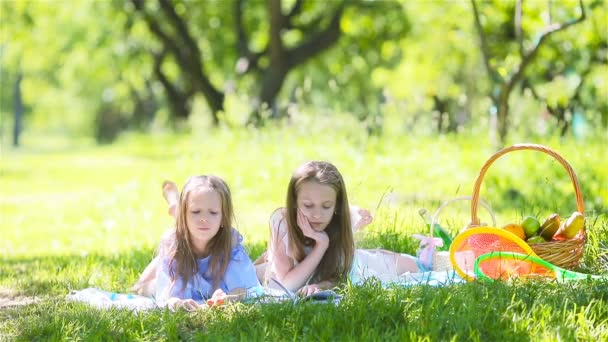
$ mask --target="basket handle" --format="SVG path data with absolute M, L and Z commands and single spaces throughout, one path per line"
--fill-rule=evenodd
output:
M 457 201 L 472 200 L 472 196 L 463 196 L 459 197 L 453 198 L 442 203 L 439 207 L 431 217 L 430 228 L 430 237 L 432 238 L 434 235 L 434 224 L 438 222 L 438 217 L 443 208 L 444 208 L 451 203 Z M 496 226 L 496 221 L 495 216 L 490 206 L 487 202 L 482 199 L 479 199 L 479 203 L 487 210 L 491 217 L 494 226 Z
M 584 215 L 584 206 L 582 194 L 578 180 L 572 168 L 568 162 L 556 152 L 546 146 L 537 144 L 517 144 L 504 148 L 497 152 L 486 161 L 481 170 L 475 183 L 472 196 L 471 209 L 471 220 L 470 227 L 479 226 L 479 219 L 477 216 L 477 210 L 479 199 L 479 194 L 482 181 L 485 174 L 492 163 L 500 157 L 512 151 L 525 150 L 532 150 L 542 152 L 551 156 L 560 162 L 561 165 L 565 168 L 569 175 L 575 191 L 577 210 Z

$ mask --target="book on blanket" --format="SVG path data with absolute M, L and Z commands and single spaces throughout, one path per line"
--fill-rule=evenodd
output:
M 332 290 L 324 290 L 305 296 L 300 296 L 286 288 L 286 287 L 277 280 L 273 278 L 270 278 L 271 283 L 272 283 L 279 287 L 283 295 L 289 299 L 296 301 L 322 301 L 335 302 L 340 300 L 341 296 Z M 269 289 L 266 289 L 266 293 L 268 294 Z

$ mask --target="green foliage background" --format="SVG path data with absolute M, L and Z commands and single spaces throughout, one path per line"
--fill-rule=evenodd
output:
M 278 99 L 279 106 L 292 116 L 317 114 L 333 116 L 336 112 L 350 114 L 367 125 L 370 133 L 377 134 L 386 130 L 409 134 L 412 130 L 437 134 L 437 116 L 431 96 L 451 101 L 449 111 L 458 122 L 458 133 L 488 131 L 491 102 L 486 97 L 492 90 L 482 62 L 478 36 L 474 29 L 471 5 L 468 1 L 394 1 L 355 6 L 346 11 L 340 25 L 344 33 L 336 45 L 289 74 Z M 152 52 L 159 50 L 159 43 L 128 1 L 82 1 L 72 6 L 46 1 L 6 1 L 1 4 L 0 56 L 2 88 L 0 106 L 2 141 L 6 144 L 11 136 L 14 82 L 18 73 L 24 74 L 22 89 L 26 108 L 25 129 L 34 134 L 56 133 L 76 137 L 92 136 L 99 111 L 110 110 L 128 122 L 135 114 L 134 94 L 151 96 L 159 108 L 142 129 L 147 132 L 185 126 L 171 118 L 161 85 L 154 78 Z M 608 50 L 608 6 L 606 1 L 585 2 L 587 18 L 581 23 L 556 34 L 539 50 L 539 55 L 526 74 L 549 104 L 567 104 L 582 75 L 590 67 L 582 92 L 582 108 L 576 108 L 587 123 L 586 129 L 605 134 L 608 123 L 608 71 L 605 57 Z M 239 59 L 232 1 L 176 2 L 175 10 L 184 17 L 204 54 L 205 70 L 216 87 L 226 92 L 225 112 L 222 117 L 228 126 L 243 126 L 259 90 L 259 80 L 253 72 L 243 75 L 234 71 Z M 492 62 L 503 76 L 508 75 L 519 62 L 513 31 L 513 2 L 493 1 L 480 6 L 484 27 L 491 42 Z M 529 47 L 549 23 L 563 22 L 576 17 L 577 1 L 554 2 L 550 11 L 545 2 L 524 2 L 523 31 L 525 49 Z M 553 117 L 547 119 L 542 130 L 537 127 L 544 105 L 522 90 L 511 97 L 511 130 L 527 135 L 553 134 L 558 127 Z M 262 2 L 245 2 L 244 17 L 252 51 L 261 50 L 267 41 L 268 18 Z M 303 13 L 296 23 L 304 26 L 333 7 L 315 2 L 305 2 Z M 178 87 L 186 84 L 177 64 L 170 58 L 163 64 L 165 72 Z M 196 97 L 191 115 L 209 122 L 209 111 L 203 97 Z M 302 39 L 297 30 L 290 30 L 284 38 L 288 45 Z M 283 6 L 286 13 L 296 1 L 284 1 Z M 125 129 L 139 128 L 131 123 Z

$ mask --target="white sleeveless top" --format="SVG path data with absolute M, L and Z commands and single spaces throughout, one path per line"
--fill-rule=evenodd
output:
M 383 281 L 391 281 L 397 279 L 401 279 L 402 275 L 397 273 L 397 257 L 403 257 L 408 258 L 419 265 L 417 258 L 409 255 L 396 253 L 381 249 L 356 249 L 353 262 L 352 268 L 349 275 L 350 280 L 354 283 L 360 283 L 371 277 L 375 277 Z M 283 248 L 285 253 L 291 260 L 294 266 L 298 264 L 290 250 L 287 222 L 285 216 L 284 208 L 279 208 L 271 215 L 270 222 L 270 226 L 271 236 L 268 247 L 266 268 L 263 283 L 272 288 L 280 288 L 270 278 L 277 280 L 271 251 L 275 248 Z M 350 206 L 350 210 L 352 230 L 354 234 L 356 223 L 360 220 L 359 207 Z M 303 250 L 307 256 L 313 248 L 307 245 Z
M 274 287 L 271 281 L 269 284 L 270 277 L 276 279 L 276 274 L 273 259 L 273 253 L 270 252 L 275 248 L 283 248 L 285 253 L 290 259 L 294 266 L 298 264 L 298 262 L 290 249 L 289 243 L 288 226 L 285 216 L 285 208 L 276 209 L 271 216 L 269 222 L 271 235 L 268 248 L 267 257 L 267 262 L 268 262 L 264 278 L 264 283 L 267 283 L 269 287 Z M 354 234 L 355 223 L 360 219 L 358 207 L 350 206 L 351 226 Z M 304 251 L 305 255 L 308 255 L 312 250 L 312 246 L 305 246 Z

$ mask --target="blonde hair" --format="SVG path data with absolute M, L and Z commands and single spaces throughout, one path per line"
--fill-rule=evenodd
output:
M 197 259 L 192 248 L 191 240 L 187 224 L 188 200 L 191 192 L 205 188 L 215 190 L 221 197 L 221 211 L 222 217 L 219 231 L 209 242 L 207 247 L 210 259 L 209 266 L 213 281 L 213 290 L 217 289 L 220 281 L 224 276 L 231 254 L 232 238 L 232 223 L 234 215 L 230 191 L 228 186 L 223 179 L 212 175 L 191 176 L 186 182 L 180 196 L 176 222 L 175 241 L 173 249 L 170 253 L 169 263 L 170 275 L 174 283 L 180 277 L 183 281 L 184 288 L 194 274 L 199 272 Z
M 299 262 L 305 257 L 304 247 L 312 242 L 306 238 L 297 224 L 297 197 L 299 189 L 304 182 L 313 181 L 319 184 L 330 186 L 336 193 L 335 213 L 325 230 L 329 238 L 329 246 L 311 278 L 314 282 L 343 280 L 347 277 L 352 266 L 354 255 L 354 241 L 352 232 L 348 199 L 342 175 L 332 163 L 321 161 L 309 161 L 297 168 L 289 182 L 286 203 L 286 220 L 288 229 L 289 245 L 295 259 Z

